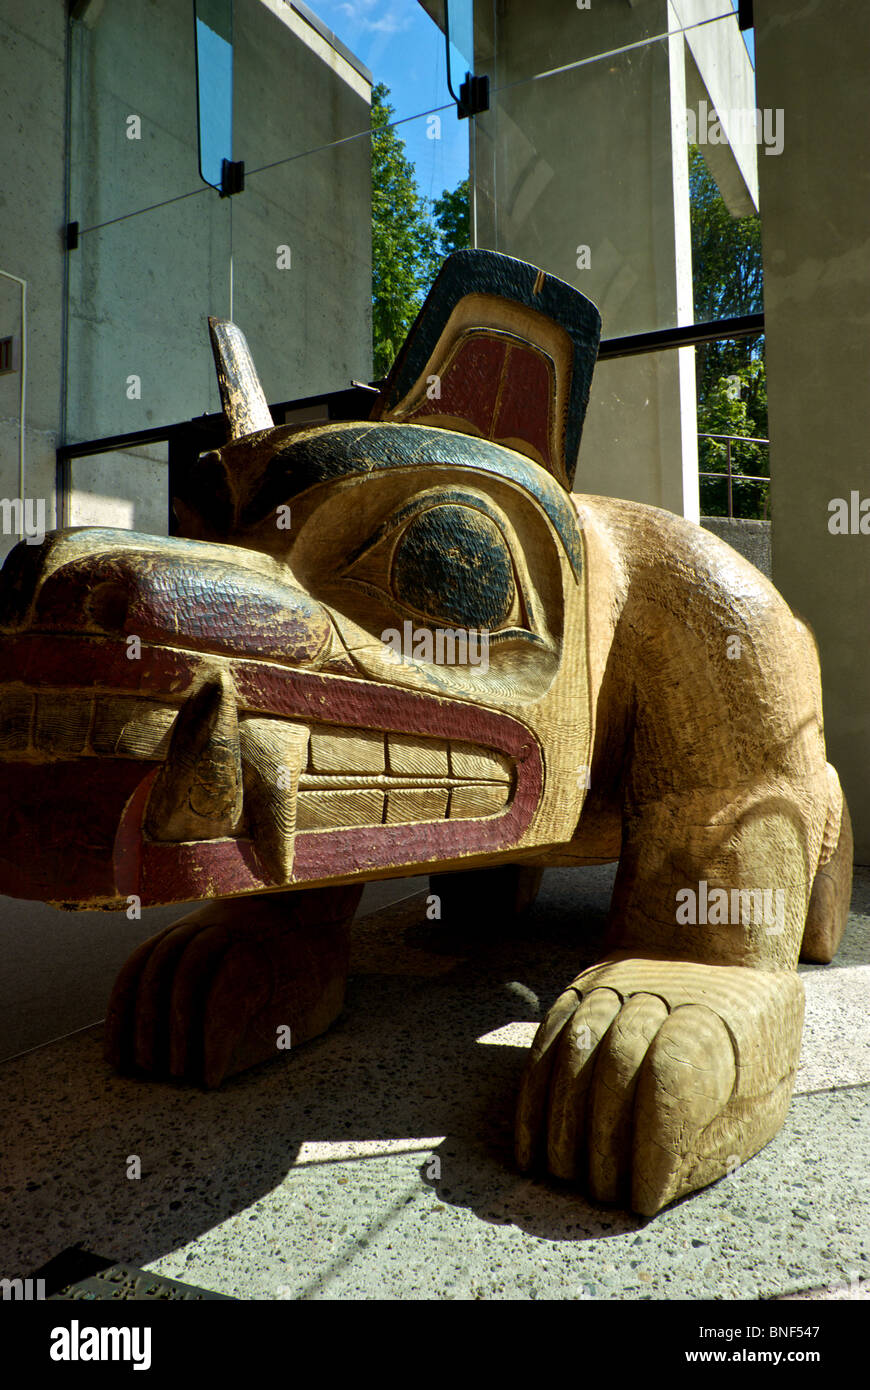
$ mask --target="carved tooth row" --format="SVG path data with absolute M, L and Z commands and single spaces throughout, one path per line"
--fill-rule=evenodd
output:
M 467 743 L 459 742 L 452 742 L 450 748 L 451 770 L 453 776 L 470 781 L 489 781 L 509 785 L 513 779 L 510 762 L 503 756 L 493 751 L 483 749 Z
M 497 753 L 460 741 L 449 742 L 415 735 L 348 729 L 326 726 L 314 726 L 310 737 L 309 771 L 313 773 L 376 774 L 417 778 L 457 777 L 463 780 L 510 784 L 512 777 L 509 761 Z
M 451 794 L 449 810 L 449 819 L 478 818 L 494 814 L 504 808 L 507 803 L 509 795 L 509 786 L 505 784 L 479 784 L 470 783 L 454 788 Z
M 296 827 L 298 831 L 373 826 L 383 824 L 410 824 L 485 817 L 501 812 L 508 803 L 510 785 L 503 783 L 464 784 L 460 786 L 391 788 L 386 792 L 377 787 L 338 790 L 302 789 L 299 794 L 296 815 Z
M 168 750 L 172 727 L 177 713 L 176 708 L 152 702 L 134 698 L 98 699 L 90 743 L 96 754 L 156 760 L 164 758 Z
M 24 690 L 7 690 L 0 694 L 0 754 L 11 755 L 38 752 L 59 757 L 98 755 L 163 761 L 167 755 L 177 708 L 137 697 L 72 695 L 67 692 L 36 693 Z M 508 759 L 465 742 L 438 740 L 415 735 L 393 734 L 323 725 L 311 729 L 308 768 L 314 774 L 382 775 L 415 778 L 457 778 L 466 782 L 511 785 L 512 775 Z
M 326 791 L 300 792 L 296 812 L 296 826 L 298 831 L 380 825 L 383 819 L 384 793 L 376 787 L 350 791 Z
M 316 726 L 311 730 L 309 750 L 309 767 L 312 772 L 327 774 L 335 772 L 376 774 L 385 772 L 385 742 L 383 732 L 358 730 L 324 726 Z
M 170 732 L 177 713 L 175 708 L 134 697 L 92 697 L 55 692 L 38 694 L 28 691 L 7 690 L 0 695 L 0 754 L 10 755 L 36 752 L 61 757 L 98 755 L 161 761 L 168 751 Z
M 391 734 L 388 741 L 389 753 L 389 772 L 395 776 L 420 777 L 449 776 L 449 754 L 446 742 L 416 737 L 412 735 Z
M 23 752 L 30 748 L 31 726 L 35 704 L 35 696 L 29 691 L 5 691 L 0 698 L 0 752 L 6 753 Z

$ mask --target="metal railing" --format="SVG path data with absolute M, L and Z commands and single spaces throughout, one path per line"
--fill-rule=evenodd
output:
M 168 443 L 170 472 L 189 467 L 201 450 L 218 447 L 225 442 L 225 421 L 220 413 L 179 423 L 59 446 L 57 450 L 58 469 L 57 492 L 67 505 L 71 488 L 70 465 L 74 459 L 159 442 Z M 350 388 L 307 398 L 279 403 L 271 407 L 275 419 L 279 424 L 296 411 L 313 406 L 322 407 L 324 420 L 366 418 L 374 388 L 370 385 L 354 382 Z M 727 479 L 727 517 L 733 519 L 733 481 L 770 483 L 769 476 L 733 474 L 732 443 L 769 445 L 769 440 L 756 437 L 699 432 L 698 437 L 726 444 L 726 473 L 699 470 L 699 477 L 722 478 Z M 169 531 L 173 532 L 175 523 L 170 501 Z M 767 520 L 768 499 L 765 495 L 763 519 Z M 65 514 L 63 524 L 70 522 Z M 174 489 L 170 485 L 170 500 Z
M 733 520 L 733 486 L 734 476 L 732 462 L 732 441 L 769 446 L 769 440 L 756 437 L 728 435 L 700 432 L 697 437 L 726 443 L 726 473 L 699 470 L 699 477 L 713 477 L 718 478 L 727 477 L 727 518 Z M 736 475 L 739 481 L 747 481 L 770 482 L 769 475 L 748 475 L 741 473 Z M 764 504 L 764 520 L 768 519 L 767 515 L 769 496 L 765 493 Z

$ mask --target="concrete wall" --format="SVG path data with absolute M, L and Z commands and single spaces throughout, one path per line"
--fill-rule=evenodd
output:
M 198 174 L 192 8 L 175 0 L 114 0 L 88 7 L 86 19 L 70 25 L 70 217 L 81 225 L 79 248 L 65 255 L 59 235 L 64 222 L 67 21 L 65 0 L 7 0 L 0 16 L 0 46 L 5 202 L 0 268 L 29 280 L 27 492 L 47 498 L 47 525 L 54 525 L 55 450 L 62 430 L 66 443 L 160 426 L 219 408 L 205 317 L 232 315 L 246 331 L 269 399 L 284 399 L 340 387 L 371 376 L 370 145 L 367 137 L 257 173 L 257 168 L 368 130 L 370 88 L 365 75 L 283 0 L 235 0 L 234 157 L 246 161 L 246 191 L 229 200 L 203 185 Z M 115 520 L 127 511 L 161 531 L 167 529 L 166 474 L 161 452 L 100 463 L 75 465 L 69 520 Z M 0 496 L 18 496 L 18 376 L 0 376 Z M 18 286 L 0 279 L 0 337 L 19 332 Z M 279 246 L 291 247 L 290 269 L 278 268 Z M 68 323 L 64 328 L 64 269 L 69 274 Z M 0 559 L 17 538 L 0 536 Z
M 191 9 L 167 0 L 129 0 L 124 6 L 107 6 L 93 29 L 77 26 L 73 109 L 74 209 L 88 227 L 197 189 L 195 195 L 84 235 L 76 258 L 71 330 L 80 377 L 70 404 L 70 432 L 77 437 L 97 437 L 181 419 L 219 407 L 205 325 L 207 314 L 232 315 L 247 334 L 268 397 L 278 399 L 339 387 L 370 374 L 370 152 L 367 138 L 254 172 L 369 128 L 369 84 L 287 5 L 237 0 L 234 18 L 234 158 L 246 161 L 246 189 L 230 200 L 201 185 L 198 173 Z M 141 140 L 127 139 L 128 116 L 141 118 Z M 129 375 L 141 377 L 141 397 L 128 398 Z M 291 267 L 278 268 L 279 246 L 289 246 Z
M 60 373 L 61 324 L 63 305 L 63 258 L 60 235 L 64 219 L 64 85 L 65 23 L 64 6 L 57 0 L 4 0 L 0 15 L 0 147 L 2 154 L 0 181 L 0 269 L 27 280 L 28 349 L 25 446 L 25 496 L 46 502 L 47 526 L 54 525 L 55 450 L 60 421 L 61 384 Z M 19 497 L 19 372 L 0 376 L 0 498 Z M 21 334 L 20 286 L 0 277 L 0 337 Z M 0 535 L 0 558 L 16 543 L 17 535 Z
M 752 563 L 769 579 L 772 575 L 771 536 L 771 522 L 762 520 L 718 517 L 701 517 L 701 526 L 731 546 Z
M 310 150 L 318 151 L 248 178 L 244 194 L 233 200 L 234 315 L 246 333 L 269 400 L 293 399 L 349 386 L 352 380 L 371 380 L 371 142 L 367 135 L 326 150 L 320 147 L 370 129 L 370 86 L 344 59 L 335 54 L 283 0 L 236 0 L 236 156 L 245 158 L 249 169 Z M 290 246 L 292 269 L 277 269 L 276 247 Z M 271 12 L 273 7 L 295 26 L 291 30 Z
M 867 141 L 867 56 L 870 51 L 870 9 L 860 0 L 833 0 L 796 9 L 788 0 L 755 0 L 756 50 L 759 105 L 785 111 L 785 139 L 782 154 L 759 161 L 765 288 L 766 341 L 773 517 L 773 580 L 794 608 L 812 624 L 820 649 L 828 757 L 838 768 L 852 812 L 858 862 L 870 863 L 870 667 L 866 629 L 870 612 L 870 535 L 829 533 L 829 503 L 832 498 L 870 497 L 870 346 L 868 226 L 870 203 L 870 153 Z
M 111 526 L 152 534 L 168 534 L 168 445 L 155 444 L 144 447 L 73 459 L 70 468 L 70 491 L 68 525 L 73 526 Z

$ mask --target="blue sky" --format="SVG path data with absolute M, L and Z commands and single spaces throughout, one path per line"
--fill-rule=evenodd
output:
M 425 112 L 452 102 L 447 88 L 445 42 L 443 34 L 415 0 L 307 0 L 317 15 L 371 70 L 375 81 L 383 81 L 389 88 L 396 119 Z M 408 156 L 416 166 L 418 186 L 425 197 L 436 198 L 447 188 L 451 189 L 468 174 L 468 121 L 458 121 L 454 108 L 440 112 L 441 140 L 428 139 L 426 117 L 397 127 L 399 136 L 405 141 Z

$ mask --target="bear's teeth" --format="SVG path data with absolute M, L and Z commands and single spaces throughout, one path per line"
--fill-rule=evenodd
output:
M 146 833 L 154 840 L 176 842 L 214 839 L 234 834 L 241 822 L 243 806 L 243 783 L 235 692 L 228 674 L 222 672 L 207 679 L 183 704 L 174 723 L 167 758 L 159 771 L 150 795 L 146 818 Z
M 245 821 L 258 853 L 269 869 L 275 882 L 288 882 L 292 870 L 299 778 L 308 756 L 309 729 L 303 725 L 263 718 L 249 717 L 242 721 L 239 732 L 244 784 Z

